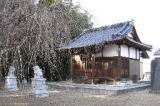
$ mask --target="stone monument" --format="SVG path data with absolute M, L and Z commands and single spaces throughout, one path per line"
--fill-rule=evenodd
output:
M 153 92 L 160 92 L 160 58 L 154 58 L 156 59 L 152 60 L 151 65 L 151 88 Z
M 15 68 L 12 66 L 10 66 L 8 74 L 8 76 L 6 76 L 5 84 L 5 88 L 10 91 L 15 91 L 19 90 L 17 87 L 17 77 L 15 75 Z
M 46 79 L 44 77 L 43 79 L 42 69 L 39 69 L 41 68 L 37 65 L 33 67 L 34 73 L 34 78 L 32 78 L 32 90 L 35 95 L 36 93 L 36 97 L 48 97 L 49 95 L 47 89 L 47 87 L 45 83 Z

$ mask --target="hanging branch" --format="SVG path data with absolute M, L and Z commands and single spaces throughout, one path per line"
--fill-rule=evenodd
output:
M 4 10 L 0 12 L 0 28 L 2 28 L 0 31 L 2 37 L 0 45 L 2 48 L 3 53 L 1 57 L 0 58 L 2 58 L 2 65 L 3 69 L 7 74 L 8 67 L 13 64 L 15 68 L 16 67 L 18 74 L 17 73 L 18 78 L 22 79 L 25 75 L 23 74 L 28 73 L 29 75 L 31 67 L 37 64 L 41 67 L 46 69 L 44 73 L 49 73 L 47 72 L 53 73 L 57 72 L 61 80 L 61 76 L 58 71 L 57 67 L 57 63 L 59 63 L 56 57 L 56 45 L 58 45 L 65 42 L 70 39 L 70 33 L 68 26 L 70 18 L 69 14 L 67 9 L 61 5 L 60 4 L 50 5 L 42 4 L 38 4 L 36 8 L 30 1 L 31 0 L 6 0 L 5 5 L 2 9 Z

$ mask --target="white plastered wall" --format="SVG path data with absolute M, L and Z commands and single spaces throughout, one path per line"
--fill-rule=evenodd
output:
M 137 59 L 140 59 L 140 52 L 137 48 Z
M 96 57 L 103 57 L 101 56 L 105 57 L 109 57 L 120 56 L 118 54 L 118 50 L 122 50 L 120 52 L 120 54 L 123 58 L 124 57 L 128 57 L 134 59 L 139 59 L 140 57 L 140 51 L 139 50 L 134 48 L 135 47 L 129 47 L 126 45 L 120 45 L 121 48 L 119 49 L 119 45 L 113 44 L 108 45 L 104 46 L 103 50 L 103 54 L 102 55 L 102 51 L 96 54 Z
M 129 57 L 129 55 L 128 46 L 126 45 L 121 45 L 121 53 L 120 53 L 122 57 Z
M 118 56 L 118 45 L 112 44 L 108 45 L 105 45 L 103 49 L 103 57 L 111 57 Z M 102 57 L 102 52 L 100 52 L 96 54 L 96 57 Z
M 129 48 L 130 58 L 136 59 L 136 49 L 132 47 Z

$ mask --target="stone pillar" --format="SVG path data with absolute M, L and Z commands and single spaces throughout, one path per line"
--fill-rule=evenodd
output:
M 15 75 L 15 68 L 12 66 L 10 66 L 8 74 L 8 76 L 6 76 L 5 84 L 5 88 L 10 91 L 15 91 L 19 90 L 17 87 L 17 77 Z
M 47 89 L 47 87 L 45 83 L 46 79 L 44 77 L 43 79 L 42 71 L 39 66 L 38 67 L 37 65 L 33 67 L 34 71 L 34 78 L 32 78 L 32 82 L 31 87 L 32 85 L 32 91 L 36 96 L 37 97 L 48 97 L 49 95 Z
M 160 58 L 154 58 L 156 59 L 152 60 L 151 65 L 151 88 L 153 92 L 160 92 Z

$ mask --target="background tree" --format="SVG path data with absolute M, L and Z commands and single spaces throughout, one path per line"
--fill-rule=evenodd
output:
M 81 12 L 81 10 L 80 6 L 76 5 L 74 5 L 71 3 L 69 4 L 64 4 L 65 6 L 69 11 L 70 17 L 73 19 L 70 22 L 69 26 L 71 39 L 73 39 L 81 33 L 82 33 L 83 30 L 90 28 L 92 28 L 93 24 L 91 21 L 91 15 L 86 11 Z M 60 61 L 59 62 L 58 66 L 59 72 L 63 79 L 64 80 L 68 79 L 69 77 L 70 70 L 69 67 L 70 69 L 69 64 L 69 56 L 68 52 L 59 52 L 57 57 L 58 57 Z
M 70 34 L 71 38 L 72 39 L 79 35 L 83 30 L 90 28 L 94 25 L 93 24 L 91 21 L 91 15 L 86 11 L 81 12 L 81 10 L 80 6 L 76 5 L 71 4 L 73 3 L 67 4 L 69 3 L 63 3 L 61 2 L 63 6 L 67 7 L 66 8 L 69 12 L 69 14 L 71 18 L 69 25 Z M 64 51 L 62 52 L 58 52 L 57 55 L 58 61 L 59 59 L 57 66 L 58 71 L 60 74 L 62 78 L 62 80 L 65 80 L 69 78 L 69 56 L 68 52 L 64 52 Z M 41 0 L 42 3 L 49 5 L 55 4 L 58 3 L 54 0 Z M 59 80 L 59 78 L 57 74 L 59 73 L 55 72 L 55 76 L 54 80 Z
M 70 29 L 70 32 L 72 39 L 79 35 L 83 30 L 87 29 L 92 28 L 93 24 L 91 21 L 92 16 L 85 10 L 82 9 L 79 5 L 75 5 L 72 3 L 64 3 L 60 2 L 68 9 L 70 15 L 72 19 L 70 22 L 70 27 L 69 25 Z M 42 3 L 50 5 L 57 3 L 56 0 L 41 0 Z
M 20 82 L 25 78 L 29 80 L 33 75 L 32 67 L 37 64 L 44 70 L 43 72 L 47 80 L 63 80 L 67 78 L 68 74 L 68 53 L 60 53 L 57 49 L 58 45 L 68 42 L 72 38 L 75 32 L 78 34 L 84 28 L 88 28 L 86 26 L 82 27 L 83 26 L 77 26 L 78 21 L 80 24 L 80 20 L 76 18 L 79 16 L 83 23 L 82 13 L 79 13 L 79 11 L 74 10 L 75 13 L 73 15 L 73 11 L 69 5 L 66 5 L 61 2 L 53 0 L 42 0 L 39 4 L 35 5 L 29 0 L 6 0 L 4 3 L 4 0 L 0 0 L 0 5 L 2 6 L 0 12 L 0 37 L 1 35 L 0 44 L 1 49 L 0 56 L 0 66 L 1 74 L 3 77 L 7 74 L 9 66 L 14 66 L 17 70 L 17 76 Z M 81 30 L 73 29 L 73 25 L 80 28 Z M 84 19 L 87 20 L 87 13 L 84 17 Z
M 92 28 L 93 24 L 91 21 L 91 16 L 88 12 L 83 10 L 83 12 L 80 11 L 82 11 L 80 7 L 81 6 L 71 4 L 69 5 L 67 5 L 67 6 L 70 11 L 71 16 L 72 14 L 71 18 L 72 16 L 72 21 L 70 25 L 70 31 L 72 39 L 79 35 L 83 30 L 90 28 Z

